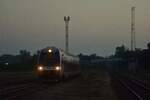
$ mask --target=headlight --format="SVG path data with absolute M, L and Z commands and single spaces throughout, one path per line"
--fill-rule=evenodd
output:
M 39 66 L 38 69 L 39 71 L 43 71 L 43 67 L 41 66 Z
M 61 70 L 61 67 L 60 66 L 56 66 L 55 69 L 57 70 Z
M 50 49 L 47 51 L 50 53 L 53 51 Z

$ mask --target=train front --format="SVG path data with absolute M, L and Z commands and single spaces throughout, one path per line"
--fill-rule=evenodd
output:
M 60 54 L 59 49 L 53 48 L 47 48 L 42 50 L 41 50 L 38 57 L 38 62 L 37 69 L 36 67 L 37 73 L 39 78 L 52 79 L 57 79 L 61 78 L 62 68 L 61 69 L 60 58 Z

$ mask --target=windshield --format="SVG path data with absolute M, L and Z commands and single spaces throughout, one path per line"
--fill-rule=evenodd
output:
M 45 66 L 50 66 L 48 67 L 57 65 L 61 62 L 60 61 L 59 57 L 60 58 L 59 56 L 59 52 L 54 52 L 50 53 L 46 52 L 41 52 L 40 56 L 39 57 L 39 64 L 41 64 Z

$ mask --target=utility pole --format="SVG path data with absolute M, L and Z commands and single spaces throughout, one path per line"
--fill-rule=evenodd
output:
M 136 43 L 135 34 L 135 7 L 131 7 L 131 51 L 134 51 L 136 47 Z
M 70 17 L 68 16 L 64 16 L 65 25 L 66 37 L 66 44 L 65 42 L 66 49 L 65 47 L 66 52 L 69 52 L 69 37 L 68 33 L 69 25 Z

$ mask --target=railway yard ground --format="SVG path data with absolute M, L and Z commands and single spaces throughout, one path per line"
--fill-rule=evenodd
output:
M 143 72 L 138 73 L 140 72 L 132 73 L 134 72 L 114 72 L 110 73 L 112 85 L 118 95 L 121 100 L 149 100 L 150 98 L 150 76 L 149 72 L 145 72 L 141 71 Z
M 0 73 L 1 75 L 0 79 L 1 83 L 0 90 L 0 100 L 118 100 L 118 96 L 117 95 L 113 89 L 111 85 L 111 80 L 109 76 L 108 72 L 102 69 L 84 69 L 81 74 L 77 77 L 61 82 L 57 82 L 45 81 L 39 81 L 36 76 L 32 73 L 15 73 L 17 74 L 11 73 Z
M 149 70 L 145 70 L 143 71 L 139 71 L 141 72 L 133 73 L 133 74 L 129 76 L 134 77 L 138 79 L 139 79 L 147 84 L 150 84 L 150 71 Z
M 83 69 L 81 75 L 77 76 L 77 77 L 58 82 L 50 81 L 44 81 L 39 80 L 36 75 L 35 72 L 0 72 L 0 100 L 149 100 L 150 95 L 149 88 L 143 85 L 141 86 L 142 83 L 139 80 L 144 82 L 144 78 L 139 79 L 139 77 L 140 76 L 134 75 L 129 77 L 131 78 L 124 77 L 117 75 L 116 76 L 112 74 L 108 73 L 109 72 L 102 68 L 98 68 L 94 67 L 94 68 Z M 145 80 L 150 76 L 147 72 L 146 76 L 147 76 Z

